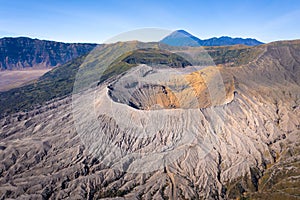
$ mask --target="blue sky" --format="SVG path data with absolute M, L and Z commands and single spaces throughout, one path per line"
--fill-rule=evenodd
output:
M 213 37 L 225 36 L 238 37 L 248 37 L 255 38 L 264 42 L 289 39 L 300 39 L 300 1 L 296 0 L 248 0 L 210 1 L 172 0 L 151 0 L 147 1 L 139 0 L 109 0 L 105 1 L 97 0 L 75 0 L 71 1 L 63 0 L 0 0 L 0 37 L 9 36 L 27 36 L 35 38 L 69 42 L 92 42 L 101 43 L 111 37 L 120 33 L 140 28 L 151 27 L 175 30 L 178 29 L 184 29 L 202 39 Z

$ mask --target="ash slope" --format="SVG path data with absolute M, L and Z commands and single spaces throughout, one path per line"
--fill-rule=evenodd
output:
M 53 100 L 41 108 L 25 113 L 17 113 L 1 119 L 0 166 L 1 171 L 0 182 L 0 194 L 2 198 L 33 199 L 62 199 L 66 198 L 79 199 L 118 198 L 125 199 L 231 199 L 239 197 L 295 199 L 299 198 L 299 172 L 300 95 L 300 41 L 272 43 L 258 47 L 262 52 L 256 59 L 247 64 L 234 67 L 222 67 L 220 71 L 223 77 L 228 77 L 234 79 L 234 99 L 229 103 L 217 106 L 219 119 L 223 119 L 226 126 L 220 129 L 216 128 L 217 120 L 210 119 L 210 107 L 201 109 L 202 117 L 200 121 L 204 131 L 210 129 L 221 136 L 214 144 L 214 148 L 203 158 L 199 153 L 197 146 L 191 148 L 177 161 L 165 168 L 151 173 L 139 174 L 126 173 L 107 168 L 104 164 L 90 155 L 82 144 L 75 130 L 71 107 L 71 98 L 67 97 L 60 100 Z M 162 135 L 160 139 L 167 139 L 169 135 Z M 124 137 L 124 144 L 128 146 L 132 145 L 126 142 Z

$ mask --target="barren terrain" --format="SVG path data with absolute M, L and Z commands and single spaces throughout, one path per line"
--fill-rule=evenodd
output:
M 30 70 L 10 71 L 0 71 L 0 92 L 3 91 L 5 91 L 14 88 L 19 87 L 33 80 L 37 79 L 43 75 L 51 69 L 36 69 L 34 70 Z
M 151 113 L 172 112 L 169 123 L 156 125 L 163 128 L 152 137 L 140 137 L 133 131 L 122 130 L 107 112 L 95 112 L 96 123 L 86 124 L 82 123 L 87 116 L 78 116 L 72 107 L 72 96 L 51 100 L 46 104 L 28 112 L 20 112 L 6 116 L 0 120 L 0 195 L 2 199 L 131 199 L 234 199 L 239 198 L 262 199 L 300 199 L 300 172 L 299 168 L 300 154 L 300 49 L 299 41 L 273 43 L 257 47 L 259 54 L 253 60 L 237 66 L 231 65 L 221 65 L 217 67 L 224 80 L 226 95 L 220 97 L 215 104 L 201 93 L 207 90 L 214 73 L 207 73 L 207 82 L 200 87 L 203 80 L 198 73 L 185 76 L 197 92 L 196 99 L 203 103 L 197 108 L 197 117 L 189 121 L 183 116 L 190 111 L 183 110 L 180 115 L 176 115 L 181 99 L 175 99 L 168 89 L 151 85 L 134 94 L 134 103 L 141 102 L 140 107 L 134 108 L 129 104 L 129 99 L 119 93 L 117 80 L 100 84 L 87 94 L 100 92 L 93 105 L 86 103 L 82 109 L 92 107 L 99 111 L 103 102 L 107 101 L 122 108 L 116 115 L 136 116 L 140 110 Z M 128 155 L 135 152 L 155 150 L 159 147 L 166 147 L 176 139 L 192 132 L 197 138 L 182 149 L 178 158 L 156 170 L 143 173 L 136 173 L 125 170 L 137 167 L 133 157 L 122 164 L 120 170 L 114 165 L 110 166 L 106 160 L 113 161 L 117 156 L 112 158 L 110 149 L 105 149 L 106 145 L 115 145 L 120 152 Z M 86 135 L 78 131 L 78 127 L 83 127 L 91 125 L 87 131 L 99 126 L 100 130 L 87 140 Z M 104 146 L 97 146 L 102 153 L 103 158 L 91 151 L 94 146 L 87 144 L 100 144 Z M 159 109 L 147 109 L 156 104 L 160 105 Z M 150 168 L 147 164 L 139 165 L 142 169 Z M 101 91 L 113 90 L 110 96 Z M 100 143 L 104 133 L 106 143 Z M 122 118 L 126 121 L 132 118 Z M 211 147 L 204 149 L 203 145 Z

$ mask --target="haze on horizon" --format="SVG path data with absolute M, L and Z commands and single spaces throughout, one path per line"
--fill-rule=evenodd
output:
M 157 0 L 149 1 L 141 1 L 135 0 L 128 2 L 117 0 L 113 0 L 108 2 L 104 2 L 93 0 L 87 2 L 78 0 L 67 2 L 55 0 L 46 3 L 32 0 L 24 1 L 19 0 L 13 1 L 8 1 L 0 0 L 0 38 L 22 36 L 43 39 L 67 42 L 79 42 L 102 43 L 108 39 L 120 33 L 140 28 L 153 27 L 172 30 L 183 29 L 202 39 L 224 36 L 250 38 L 254 38 L 263 42 L 269 42 L 279 40 L 283 40 L 300 39 L 300 28 L 298 24 L 300 20 L 300 2 L 295 0 L 282 1 L 278 0 L 270 1 L 261 1 L 257 0 L 249 1 L 211 1 L 207 2 L 170 0 L 161 2 Z

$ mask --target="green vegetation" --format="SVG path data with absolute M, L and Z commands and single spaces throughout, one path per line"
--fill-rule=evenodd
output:
M 8 91 L 2 92 L 0 94 L 0 107 L 1 117 L 5 116 L 4 115 L 20 111 L 24 111 L 29 110 L 36 106 L 41 105 L 45 102 L 50 100 L 54 98 L 62 97 L 71 93 L 73 89 L 73 85 L 75 77 L 79 67 L 84 60 L 86 56 L 82 56 L 66 64 L 59 67 L 55 68 L 44 75 L 37 80 L 30 83 L 30 84 L 23 86 L 19 88 L 15 88 Z
M 169 52 L 167 51 L 156 49 L 152 49 L 148 48 L 150 49 L 140 49 L 129 52 L 124 54 L 118 58 L 105 70 L 100 79 L 100 83 L 106 80 L 110 77 L 121 74 L 122 73 L 133 67 L 137 66 L 139 64 L 155 65 L 162 64 L 160 65 L 165 65 L 176 68 L 177 67 L 184 67 L 192 65 L 186 60 L 182 57 L 174 53 Z
M 280 161 L 267 169 L 260 181 L 258 187 L 258 192 L 247 194 L 249 195 L 245 195 L 251 199 L 279 199 L 288 199 L 286 200 L 299 199 L 300 197 L 300 191 L 299 187 L 300 183 L 299 174 L 300 167 L 299 160 L 297 157 L 296 153 L 299 149 L 299 147 L 294 147 L 296 148 L 292 150 L 295 152 L 295 155 L 285 155 L 285 151 L 281 155 Z
M 227 189 L 227 194 L 230 199 L 254 199 L 279 200 L 284 199 L 291 200 L 300 198 L 300 191 L 298 186 L 300 185 L 299 173 L 300 167 L 298 156 L 299 152 L 299 146 L 295 145 L 294 147 L 290 147 L 293 153 L 290 153 L 289 150 L 284 151 L 280 154 L 277 155 L 281 158 L 275 163 L 269 165 L 262 175 L 262 177 L 257 169 L 251 169 L 251 175 L 249 176 L 241 177 L 237 180 L 231 182 L 226 185 Z
M 263 52 L 263 49 L 259 47 L 249 47 L 238 45 L 239 46 L 221 47 L 215 47 L 205 48 L 215 63 L 216 64 L 220 64 L 229 63 L 233 65 L 231 66 L 239 66 L 244 65 L 252 61 L 256 58 Z

